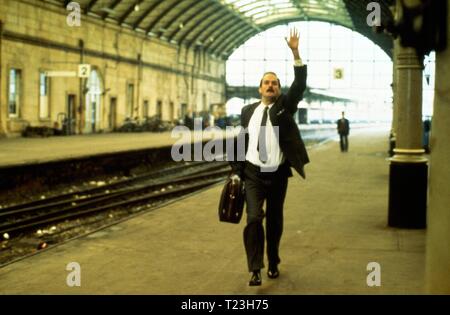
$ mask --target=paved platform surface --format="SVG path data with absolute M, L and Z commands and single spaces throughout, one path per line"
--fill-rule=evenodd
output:
M 217 216 L 217 206 L 221 185 L 89 235 L 79 238 L 4 267 L 0 269 L 0 294 L 236 294 L 424 294 L 425 230 L 406 230 L 387 227 L 388 177 L 387 144 L 388 130 L 367 129 L 354 132 L 349 139 L 349 153 L 340 153 L 338 141 L 334 140 L 310 149 L 311 163 L 306 167 L 307 179 L 303 180 L 297 175 L 290 179 L 285 208 L 285 223 L 280 252 L 280 276 L 277 280 L 268 279 L 264 270 L 262 287 L 250 287 L 242 238 L 245 216 L 239 225 L 220 223 Z M 65 267 L 71 262 L 78 262 L 81 267 L 81 287 L 70 287 L 65 283 L 69 272 Z M 367 266 L 370 262 L 378 262 L 381 268 L 381 287 L 368 287 L 366 280 L 368 275 Z

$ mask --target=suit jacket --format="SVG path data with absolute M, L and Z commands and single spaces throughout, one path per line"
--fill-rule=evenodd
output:
M 349 122 L 348 120 L 344 118 L 345 119 L 339 119 L 337 122 L 337 129 L 339 134 L 344 135 L 348 135 L 349 133 L 350 128 L 349 126 Z
M 310 161 L 303 141 L 301 137 L 300 132 L 293 116 L 297 110 L 298 103 L 303 97 L 303 93 L 306 88 L 307 66 L 305 65 L 300 67 L 294 67 L 295 78 L 287 93 L 288 94 L 281 94 L 269 111 L 268 116 L 273 126 L 279 126 L 279 142 L 280 148 L 284 155 L 288 164 L 292 167 L 305 179 L 304 165 Z M 237 138 L 245 136 L 245 155 L 248 149 L 248 132 L 246 132 L 251 118 L 256 108 L 261 102 L 248 105 L 242 108 L 241 115 L 241 125 L 243 128 Z M 242 176 L 245 165 L 245 156 L 237 156 L 237 144 L 235 144 L 234 157 L 230 163 L 234 172 Z

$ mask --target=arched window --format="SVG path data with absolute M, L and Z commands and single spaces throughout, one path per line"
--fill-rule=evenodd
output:
M 87 87 L 88 91 L 86 95 L 86 100 L 85 123 L 85 132 L 95 132 L 101 130 L 101 96 L 102 92 L 101 81 L 98 72 L 94 69 L 90 71 L 90 75 L 87 81 Z
M 298 22 L 273 27 L 253 37 L 233 52 L 227 62 L 227 84 L 232 87 L 241 87 L 243 92 L 241 104 L 255 101 L 255 93 L 250 93 L 253 87 L 256 91 L 263 72 L 272 71 L 277 73 L 283 87 L 289 86 L 293 79 L 293 57 L 285 41 L 290 28 L 295 27 L 300 31 L 300 54 L 304 64 L 308 64 L 308 75 L 307 84 L 311 95 L 302 106 L 335 108 L 332 115 L 339 115 L 343 107 L 353 107 L 359 110 L 364 108 L 366 112 L 375 108 L 385 120 L 391 120 L 393 67 L 392 60 L 381 48 L 364 36 L 345 27 L 324 22 L 311 21 L 313 22 Z M 233 108 L 234 113 L 239 113 L 239 108 Z M 353 114 L 349 113 L 350 119 Z

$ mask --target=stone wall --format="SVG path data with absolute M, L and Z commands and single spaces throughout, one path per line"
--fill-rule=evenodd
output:
M 208 109 L 211 104 L 223 103 L 225 99 L 225 61 L 200 51 L 189 50 L 137 32 L 94 17 L 82 15 L 81 26 L 69 26 L 66 20 L 67 15 L 71 12 L 57 6 L 36 1 L 21 1 L 1 0 L 0 20 L 2 24 L 0 55 L 1 68 L 0 95 L 0 133 L 7 134 L 20 132 L 26 125 L 39 126 L 53 126 L 55 122 L 60 122 L 63 114 L 67 114 L 67 94 L 74 94 L 75 98 L 77 133 L 90 131 L 84 127 L 89 123 L 86 112 L 90 110 L 86 95 L 88 83 L 86 79 L 59 76 L 50 78 L 49 102 L 50 106 L 49 116 L 46 120 L 39 117 L 39 71 L 78 71 L 79 63 L 90 64 L 99 76 L 101 93 L 96 96 L 98 120 L 96 124 L 96 131 L 110 131 L 109 115 L 111 98 L 117 98 L 116 122 L 119 126 L 130 113 L 127 109 L 127 84 L 134 84 L 132 116 L 142 119 L 144 111 L 143 106 L 145 100 L 149 103 L 148 116 L 156 114 L 156 104 L 162 101 L 162 119 L 166 121 L 177 119 L 181 114 L 181 104 L 187 104 L 187 110 L 195 113 Z M 20 109 L 17 117 L 10 117 L 8 110 L 9 76 L 11 68 L 21 69 L 22 81 L 20 87 Z M 80 49 L 82 40 L 84 49 Z

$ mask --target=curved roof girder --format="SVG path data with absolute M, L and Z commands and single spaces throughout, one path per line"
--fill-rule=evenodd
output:
M 231 55 L 234 50 L 234 48 L 238 46 L 253 36 L 257 34 L 257 32 L 249 34 L 251 35 L 246 38 L 242 39 L 242 37 L 237 38 L 233 41 L 224 41 L 220 47 L 218 45 L 216 48 L 212 49 L 211 53 L 216 54 L 218 53 L 219 48 L 226 52 L 226 56 L 227 58 Z M 277 21 L 270 24 L 265 25 L 263 31 L 269 29 L 278 25 L 301 21 L 301 19 L 295 18 L 288 19 L 284 19 L 281 21 Z M 310 19 L 307 21 L 314 21 L 325 22 L 341 26 L 350 29 L 347 25 L 328 19 L 314 18 L 316 19 Z M 386 49 L 389 43 L 385 43 L 385 45 L 381 45 L 380 42 L 371 39 L 374 43 L 380 47 L 388 56 L 392 57 L 392 52 L 388 49 Z M 352 30 L 357 32 L 364 36 L 368 37 L 367 36 L 353 28 Z M 389 40 L 389 36 L 385 39 Z M 227 45 L 223 46 L 226 42 Z
M 118 18 L 118 22 L 120 26 L 135 10 L 135 6 L 139 4 L 140 1 L 134 1 L 127 9 L 124 14 L 123 14 Z
M 123 0 L 115 0 L 108 6 L 108 10 L 110 11 L 113 11 L 122 1 Z M 101 18 L 104 20 L 108 17 L 110 12 L 107 11 L 103 13 Z
M 209 1 L 203 6 L 199 7 L 196 11 L 192 12 L 189 16 L 185 18 L 184 16 L 182 19 L 183 27 L 179 27 L 177 28 L 169 35 L 168 40 L 170 41 L 174 40 L 175 36 L 183 29 L 184 29 L 189 22 L 193 21 L 195 17 L 196 17 L 200 18 L 205 13 L 201 11 L 205 11 L 208 12 L 211 7 L 215 8 L 215 6 L 219 4 L 217 3 L 210 3 Z M 186 13 L 196 6 L 192 6 L 189 10 L 184 12 L 185 15 Z
M 86 15 L 87 14 L 88 14 L 98 1 L 99 0 L 91 0 L 87 5 L 84 11 Z M 65 3 L 66 7 L 69 2 L 70 4 L 70 1 L 66 1 Z
M 210 25 L 210 29 L 205 28 L 200 31 L 189 41 L 188 46 L 189 47 L 198 41 L 202 42 L 206 42 L 211 39 L 214 41 L 216 40 L 217 36 L 215 36 L 216 33 L 220 33 L 221 29 L 228 29 L 231 25 L 243 22 L 235 16 L 231 15 L 229 19 L 228 18 L 226 24 L 225 22 L 224 24 L 222 20 L 218 19 L 212 24 Z
M 240 36 L 236 37 L 235 40 L 227 41 L 222 42 L 213 49 L 211 49 L 211 53 L 216 55 L 218 54 L 228 58 L 234 50 L 233 47 L 237 48 L 237 43 L 243 43 L 248 39 L 257 34 L 252 30 L 248 29 L 250 30 L 243 31 Z M 231 51 L 227 51 L 224 47 L 230 47 Z M 218 51 L 223 50 L 223 53 Z
M 373 31 L 372 27 L 367 24 L 367 16 L 371 12 L 367 10 L 367 5 L 373 1 L 367 0 L 342 0 L 344 3 L 352 19 L 353 25 L 354 25 L 353 30 L 357 32 L 366 37 L 379 46 L 388 56 L 392 58 L 393 40 L 390 36 L 384 33 L 378 34 Z M 380 5 L 381 11 L 381 20 L 385 21 L 393 18 L 389 7 L 393 4 L 393 0 L 380 0 L 376 2 Z
M 351 27 L 351 21 L 347 10 L 342 0 L 302 0 L 301 2 L 298 0 L 222 0 L 226 3 L 240 13 L 253 19 L 256 24 L 261 25 L 267 24 L 268 18 L 273 21 L 280 20 L 284 17 L 300 17 L 304 16 L 305 19 L 313 15 L 330 15 L 337 17 L 339 12 L 340 19 L 348 21 L 348 26 Z
M 214 3 L 209 9 L 204 11 L 201 16 L 199 15 L 195 24 L 185 30 L 184 34 L 183 34 L 179 37 L 178 42 L 180 45 L 184 43 L 185 39 L 197 29 L 199 29 L 202 24 L 207 23 L 211 19 L 216 17 L 216 15 L 221 13 L 221 11 L 220 10 L 216 10 L 216 5 L 218 5 L 218 3 Z M 189 20 L 186 24 L 186 26 L 189 22 Z M 206 18 L 202 17 L 206 16 Z M 207 28 L 202 28 L 205 29 Z
M 175 0 L 173 5 L 173 2 L 161 12 L 160 12 L 154 20 L 147 26 L 145 30 L 146 34 L 148 34 L 153 31 L 155 26 L 170 12 L 176 9 L 179 5 L 183 3 L 183 1 L 177 1 Z M 166 0 L 163 2 L 165 3 L 168 1 Z
M 175 12 L 175 14 L 167 23 L 166 22 L 162 28 L 164 31 L 160 33 L 159 38 L 163 37 L 164 32 L 169 31 L 170 28 L 173 28 L 173 25 L 176 25 L 175 28 L 179 28 L 179 24 L 177 24 L 177 21 L 187 12 L 198 6 L 201 2 L 197 1 L 186 2 L 180 1 L 174 5 L 173 8 L 178 7 L 179 4 L 184 3 L 188 3 L 184 9 L 180 9 L 179 12 Z M 174 32 L 172 31 L 171 35 Z M 170 12 L 169 10 L 168 13 Z
M 228 22 L 222 24 L 222 21 L 218 19 L 215 23 L 211 25 L 211 28 L 208 33 L 205 32 L 209 29 L 205 29 L 198 33 L 198 35 L 191 41 L 195 41 L 197 39 L 201 41 L 202 39 L 204 40 L 213 37 L 214 39 L 218 37 L 214 35 L 217 33 L 221 33 L 222 28 L 223 29 L 228 29 L 231 25 L 237 23 L 235 24 L 242 22 L 234 16 L 230 16 L 232 17 L 226 21 Z
M 241 38 L 236 38 L 236 40 L 232 41 L 226 41 L 221 44 L 226 44 L 226 46 L 216 47 L 217 48 L 212 51 L 212 53 L 216 53 L 219 48 L 223 49 L 224 52 L 227 52 L 226 56 L 229 57 L 234 50 L 233 48 L 244 42 L 253 36 L 257 34 L 258 33 L 251 33 L 248 37 L 242 40 Z M 264 26 L 264 31 L 273 27 L 283 24 L 302 21 L 301 19 L 297 18 L 293 18 L 289 19 L 285 19 L 281 21 L 274 22 L 270 24 Z M 316 19 L 307 21 L 318 21 L 331 23 L 330 20 Z M 348 28 L 346 25 L 338 24 L 340 23 L 333 22 L 333 24 L 339 25 Z M 301 35 L 301 31 L 300 29 L 300 33 Z
M 152 12 L 160 5 L 165 1 L 163 0 L 157 0 L 148 7 L 145 11 L 132 25 L 133 29 L 137 29 L 142 21 Z
M 367 24 L 366 19 L 369 12 L 366 7 L 372 0 L 100 0 L 78 0 L 83 13 L 114 23 L 126 25 L 135 30 L 144 30 L 147 35 L 155 35 L 181 45 L 185 45 L 189 48 L 199 43 L 207 51 L 229 55 L 234 48 L 242 44 L 247 34 L 256 34 L 273 26 L 294 21 L 324 21 L 349 28 L 367 37 L 382 48 L 388 55 L 392 57 L 392 40 L 387 34 L 375 34 Z M 393 0 L 377 0 L 381 8 L 382 21 L 392 17 L 389 6 L 393 4 Z M 50 3 L 67 6 L 70 0 L 41 0 Z M 137 3 L 141 9 L 134 8 Z M 232 36 L 237 30 L 239 35 Z
M 215 49 L 212 47 L 216 47 L 221 44 L 219 43 L 224 43 L 218 40 L 223 38 L 227 39 L 230 34 L 231 32 L 231 34 L 241 27 L 245 29 L 250 29 L 255 32 L 255 34 L 259 32 L 261 30 L 259 29 L 254 29 L 247 26 L 248 27 L 244 27 L 246 26 L 245 22 L 244 24 L 240 24 L 243 22 L 238 22 L 237 24 L 232 27 L 227 29 L 223 32 L 220 33 L 213 43 L 207 45 L 206 48 L 206 49 L 213 50 Z

